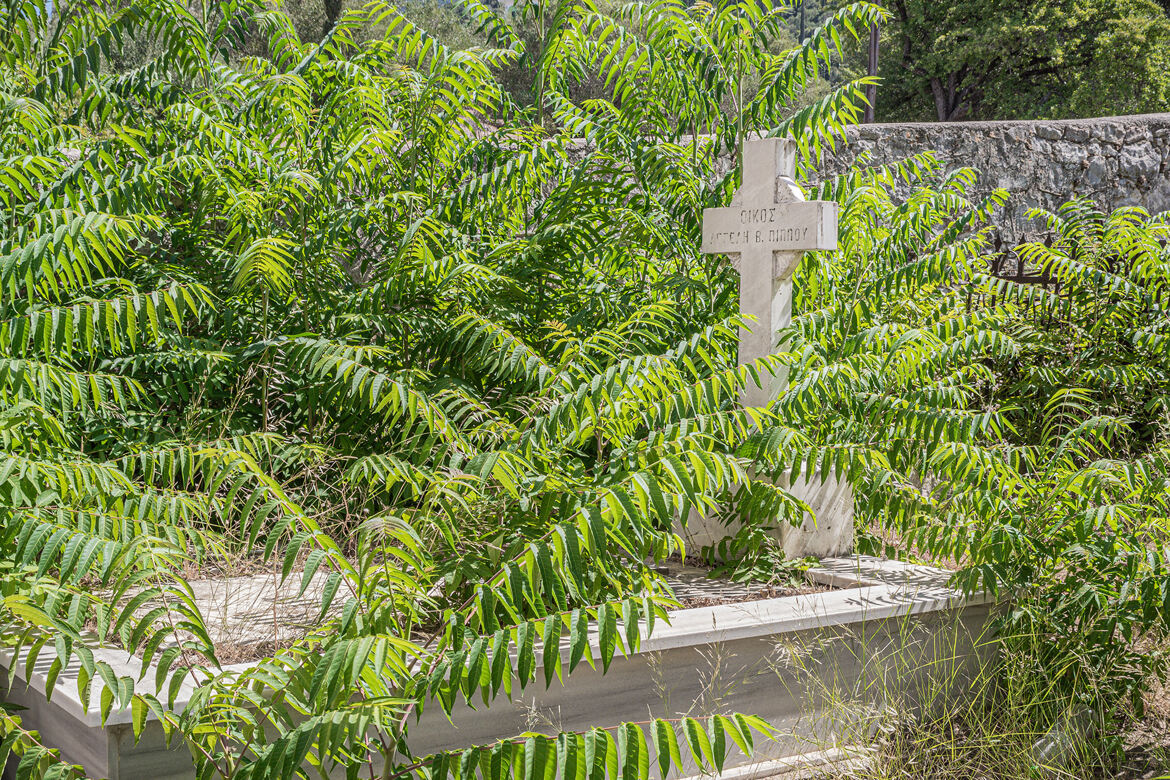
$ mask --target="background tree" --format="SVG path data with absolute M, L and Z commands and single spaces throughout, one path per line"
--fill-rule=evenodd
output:
M 1164 10 L 1150 0 L 1036 0 L 1028 3 L 1015 0 L 895 0 L 887 4 L 892 16 L 884 28 L 880 117 L 883 121 L 1033 118 L 1051 118 L 1163 111 L 1170 105 L 1166 71 L 1170 62 L 1170 22 Z
M 338 20 L 345 5 L 345 0 L 322 0 L 324 7 L 324 13 L 325 19 L 322 34 L 323 37 L 333 26 Z

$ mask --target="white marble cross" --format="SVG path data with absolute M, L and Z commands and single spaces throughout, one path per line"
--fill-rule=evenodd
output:
M 740 328 L 739 361 L 742 365 L 774 352 L 777 347 L 776 332 L 791 325 L 792 277 L 803 251 L 837 249 L 837 203 L 805 200 L 794 179 L 796 146 L 790 139 L 768 138 L 744 140 L 742 159 L 742 182 L 729 207 L 704 209 L 701 252 L 739 255 L 741 312 L 756 318 L 750 328 Z M 761 371 L 762 387 L 753 384 L 743 390 L 742 401 L 747 406 L 766 406 L 783 390 L 787 375 L 771 376 Z
M 796 144 L 790 140 L 770 138 L 744 141 L 742 160 L 742 182 L 729 207 L 704 210 L 702 252 L 739 255 L 741 311 L 755 320 L 740 331 L 739 363 L 747 363 L 777 351 L 776 332 L 791 325 L 792 299 L 792 277 L 803 251 L 837 249 L 837 203 L 805 200 L 795 181 Z M 781 523 L 776 532 L 788 557 L 828 557 L 849 554 L 853 544 L 853 497 L 849 483 L 829 475 L 805 474 L 795 479 L 786 471 L 776 483 L 804 502 L 814 511 L 797 524 Z M 744 406 L 767 406 L 785 389 L 787 371 L 772 377 L 765 369 L 760 376 L 762 387 L 750 383 L 740 395 Z M 721 521 L 694 517 L 694 512 L 686 529 L 692 544 L 715 543 L 729 532 Z

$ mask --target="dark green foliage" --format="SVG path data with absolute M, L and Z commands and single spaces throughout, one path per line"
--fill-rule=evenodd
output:
M 1060 280 L 1052 293 L 1001 282 L 995 287 L 1000 300 L 1023 314 L 1012 327 L 1023 350 L 1016 364 L 998 368 L 1002 382 L 993 389 L 994 402 L 1004 407 L 1014 445 L 1005 449 L 1006 469 L 999 491 L 1014 501 L 1002 505 L 971 555 L 986 562 L 982 576 L 992 575 L 1005 588 L 1020 582 L 1045 582 L 1011 617 L 1011 631 L 1028 652 L 1039 688 L 1073 693 L 1104 723 L 1121 708 L 1140 714 L 1147 680 L 1166 676 L 1170 660 L 1154 647 L 1141 646 L 1148 632 L 1163 635 L 1170 626 L 1170 537 L 1165 520 L 1170 512 L 1170 449 L 1166 448 L 1170 425 L 1170 363 L 1166 348 L 1169 267 L 1166 222 L 1130 208 L 1105 216 L 1083 201 L 1072 201 L 1054 213 L 1035 213 L 1053 232 L 1053 241 L 1024 246 L 1022 260 Z
M 1030 216 L 1053 232 L 1050 240 L 1023 245 L 1018 253 L 1025 266 L 1051 276 L 1058 284 L 1047 288 L 1023 287 L 1006 280 L 996 283 L 996 301 L 1011 301 L 1025 308 L 1028 315 L 1019 322 L 1016 335 L 1025 349 L 1017 363 L 996 368 L 1005 384 L 996 391 L 1000 401 L 1018 407 L 1009 414 L 1021 441 L 1042 441 L 1049 433 L 1043 426 L 1051 423 L 1045 409 L 1054 391 L 1063 388 L 1077 395 L 1074 416 L 1092 411 L 1127 419 L 1128 431 L 1110 445 L 1112 455 L 1143 454 L 1164 440 L 1170 430 L 1170 364 L 1167 360 L 1167 307 L 1170 303 L 1164 245 L 1170 233 L 1164 221 L 1134 209 L 1122 209 L 1110 215 L 1101 214 L 1085 201 L 1072 201 L 1053 213 L 1035 212 Z
M 894 0 L 886 5 L 891 14 L 882 34 L 878 116 L 881 121 L 952 121 L 966 119 L 1061 118 L 1165 111 L 1170 103 L 1166 73 L 1170 57 L 1170 16 L 1152 0 L 1112 0 L 1020 2 L 1016 0 Z

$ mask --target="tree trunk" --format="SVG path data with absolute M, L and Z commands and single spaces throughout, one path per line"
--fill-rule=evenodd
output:
M 868 53 L 868 74 L 870 78 L 876 78 L 878 73 L 879 57 L 880 27 L 876 22 L 871 29 Z M 868 124 L 875 122 L 876 96 L 877 84 L 871 84 L 866 86 L 865 94 L 867 105 L 864 111 L 863 122 Z
M 947 77 L 945 86 L 939 77 L 930 77 L 930 84 L 935 103 L 938 121 L 943 122 L 957 121 L 967 114 L 969 107 L 963 98 L 963 90 L 959 87 L 960 75 L 956 73 L 951 73 Z
M 336 23 L 344 7 L 345 0 L 323 0 L 325 16 L 322 34 L 322 38 L 329 33 Z

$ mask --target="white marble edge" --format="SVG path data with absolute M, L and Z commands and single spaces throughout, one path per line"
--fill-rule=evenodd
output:
M 82 704 L 81 696 L 77 693 L 77 673 L 81 668 L 81 662 L 74 659 L 66 668 L 62 669 L 53 688 L 53 697 L 46 702 L 47 706 L 56 707 L 92 729 L 103 726 L 98 704 L 103 684 L 101 677 L 95 676 L 90 683 L 90 703 L 88 707 Z M 132 677 L 137 691 L 140 684 L 146 683 L 154 694 L 152 673 L 148 670 L 145 678 L 139 679 L 142 663 L 137 658 L 110 648 L 92 648 L 94 660 L 108 663 L 118 677 Z M 25 664 L 21 661 L 11 682 L 12 687 L 35 691 L 43 697 L 48 689 L 48 672 L 49 662 L 38 661 L 33 669 L 33 674 L 26 679 Z M 110 709 L 110 716 L 104 720 L 106 727 L 131 723 L 130 709 Z M 13 656 L 12 649 L 0 649 L 0 667 L 4 668 L 6 673 L 13 670 Z M 41 658 L 49 658 L 49 654 L 42 651 Z
M 669 624 L 663 625 L 658 620 L 652 635 L 643 633 L 639 649 L 631 655 L 807 630 L 833 627 L 856 622 L 872 621 L 983 604 L 993 600 L 985 593 L 966 596 L 945 584 L 952 573 L 943 569 L 861 556 L 825 560 L 807 572 L 812 581 L 849 589 L 671 611 Z M 591 651 L 599 652 L 598 639 L 594 631 L 591 635 Z
M 75 659 L 59 674 L 48 706 L 58 708 L 90 728 L 103 727 L 99 709 L 100 693 L 104 682 L 96 675 L 91 683 L 89 708 L 83 705 L 76 685 L 81 663 Z M 107 663 L 119 678 L 130 677 L 135 681 L 135 689 L 157 695 L 154 683 L 154 665 L 148 668 L 145 675 L 140 677 L 143 665 L 139 659 L 121 650 L 96 647 L 91 649 L 95 660 Z M 43 696 L 47 689 L 49 661 L 38 661 L 30 678 L 26 681 L 23 669 L 17 668 L 12 687 L 25 685 Z M 130 708 L 113 708 L 106 719 L 105 726 L 124 725 L 133 722 Z M 195 688 L 188 677 L 183 684 L 176 703 L 185 703 Z M 13 652 L 4 648 L 0 653 L 0 665 L 6 672 L 12 669 Z M 42 658 L 49 659 L 49 655 L 42 652 Z M 150 714 L 149 719 L 156 719 Z
M 682 648 L 892 618 L 990 603 L 996 599 L 983 592 L 967 597 L 945 585 L 946 571 L 925 566 L 856 556 L 826 560 L 810 571 L 810 579 L 828 584 L 854 586 L 847 589 L 672 611 L 669 622 L 657 620 L 652 634 L 643 633 L 639 647 L 631 656 Z M 83 706 L 76 687 L 76 661 L 60 673 L 50 703 L 90 728 L 103 726 L 96 705 L 100 689 L 100 677 L 91 688 L 91 707 Z M 107 662 L 119 676 L 129 676 L 155 694 L 153 666 L 141 677 L 141 662 L 129 654 L 109 648 L 93 648 L 95 659 Z M 28 681 L 31 688 L 44 695 L 47 681 L 47 664 L 40 663 Z M 111 710 L 105 726 L 128 724 L 132 721 L 129 708 Z M 177 709 L 185 705 L 194 688 L 189 678 L 175 703 Z M 253 662 L 223 666 L 221 673 L 241 673 L 253 667 Z M 591 656 L 600 658 L 600 644 L 596 631 L 590 631 Z M 0 667 L 11 668 L 12 651 L 1 650 Z M 919 582 L 897 582 L 910 575 L 918 575 Z M 20 685 L 24 677 L 19 669 L 12 685 Z
M 791 777 L 795 775 L 801 778 L 827 778 L 826 772 L 831 769 L 839 774 L 853 768 L 861 768 L 863 762 L 873 755 L 873 749 L 858 745 L 849 745 L 773 759 L 748 762 L 742 765 L 726 769 L 718 775 L 719 780 L 762 780 L 766 778 Z M 679 780 L 711 780 L 711 775 L 696 774 Z

